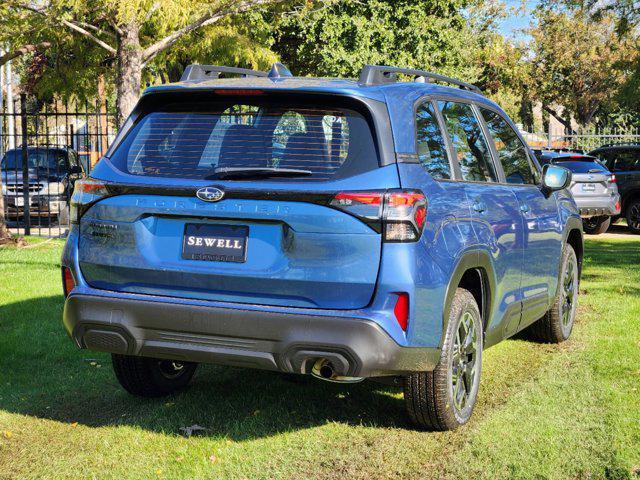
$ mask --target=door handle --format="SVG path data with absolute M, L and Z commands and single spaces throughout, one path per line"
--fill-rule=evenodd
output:
M 530 211 L 530 207 L 526 204 L 521 204 L 520 207 L 521 212 L 526 213 L 528 213 Z
M 486 206 L 484 203 L 477 201 L 475 201 L 472 206 L 473 210 L 474 210 L 479 213 L 481 213 L 485 211 L 486 210 Z

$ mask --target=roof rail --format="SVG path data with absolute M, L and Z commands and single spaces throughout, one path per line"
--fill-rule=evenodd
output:
M 597 149 L 601 148 L 605 148 L 617 146 L 636 146 L 640 145 L 640 141 L 625 141 L 621 142 L 618 142 L 601 145 L 602 146 L 597 147 Z
M 482 91 L 476 86 L 453 78 L 430 72 L 421 70 L 403 68 L 387 66 L 365 65 L 361 71 L 359 81 L 362 85 L 374 85 L 397 82 L 397 74 L 403 74 L 418 77 L 416 81 L 438 81 L 455 85 L 463 89 L 482 94 Z M 418 79 L 422 76 L 422 80 Z
M 248 69 L 232 67 L 211 65 L 206 65 L 192 64 L 187 66 L 181 77 L 180 81 L 198 80 L 205 79 L 217 79 L 221 73 L 240 75 L 243 77 L 268 77 L 266 72 Z

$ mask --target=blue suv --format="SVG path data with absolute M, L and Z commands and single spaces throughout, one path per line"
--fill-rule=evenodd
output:
M 61 263 L 65 295 L 64 326 L 78 347 L 111 353 L 116 376 L 126 390 L 138 396 L 160 396 L 186 387 L 200 362 L 312 375 L 335 382 L 354 382 L 369 378 L 403 385 L 408 414 L 421 429 L 449 430 L 469 421 L 478 393 L 483 350 L 519 332 L 546 342 L 562 342 L 569 337 L 575 317 L 583 249 L 581 216 L 568 190 L 571 172 L 552 163 L 541 169 L 506 113 L 471 85 L 428 72 L 377 66 L 365 66 L 359 80 L 298 78 L 276 63 L 269 73 L 218 66 L 190 65 L 178 84 L 149 87 L 90 178 L 78 182 L 72 198 L 71 229 Z

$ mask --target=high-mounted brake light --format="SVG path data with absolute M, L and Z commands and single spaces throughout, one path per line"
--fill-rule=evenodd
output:
M 426 222 L 427 202 L 423 193 L 419 191 L 407 190 L 341 192 L 335 195 L 329 205 L 347 212 L 361 219 L 372 226 L 376 225 L 382 231 L 384 241 L 391 242 L 414 242 L 420 238 Z
M 69 268 L 62 266 L 62 270 L 63 292 L 66 299 L 75 286 L 75 281 Z
M 408 293 L 401 292 L 403 293 L 396 293 L 397 297 L 396 303 L 394 307 L 394 315 L 398 323 L 404 332 L 406 332 L 408 327 L 409 310 L 409 297 Z
M 261 95 L 265 92 L 261 90 L 247 89 L 216 89 L 213 93 L 220 95 L 240 95 L 244 96 L 253 95 Z

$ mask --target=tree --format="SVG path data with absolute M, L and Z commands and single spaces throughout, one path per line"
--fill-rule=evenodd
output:
M 619 37 L 616 32 L 615 18 L 605 15 L 595 21 L 586 10 L 579 8 L 569 9 L 565 8 L 541 7 L 536 12 L 537 25 L 531 28 L 531 70 L 530 83 L 533 91 L 547 113 L 563 124 L 568 132 L 572 132 L 572 117 L 579 125 L 586 125 L 592 122 L 595 116 L 610 99 L 614 97 L 627 78 L 630 63 L 638 56 L 637 41 Z M 563 106 L 562 112 L 553 106 Z
M 144 68 L 151 64 L 155 58 L 180 41 L 183 37 L 205 27 L 220 23 L 231 16 L 246 12 L 263 5 L 279 2 L 283 0 L 219 0 L 215 1 L 199 0 L 131 0 L 116 2 L 105 0 L 80 0 L 72 2 L 65 0 L 53 0 L 43 3 L 20 0 L 7 0 L 1 8 L 39 32 L 50 32 L 62 29 L 82 38 L 103 52 L 105 62 L 112 60 L 115 64 L 115 83 L 118 118 L 122 123 L 138 100 Z
M 347 0 L 318 8 L 317 4 L 309 3 L 293 14 L 285 15 L 277 24 L 273 48 L 291 69 L 302 75 L 357 77 L 364 64 L 386 64 L 434 70 L 473 81 L 478 78 L 479 69 L 470 60 L 469 52 L 474 44 L 473 36 L 467 27 L 463 12 L 470 2 L 463 0 L 369 0 L 365 2 L 357 0 Z

